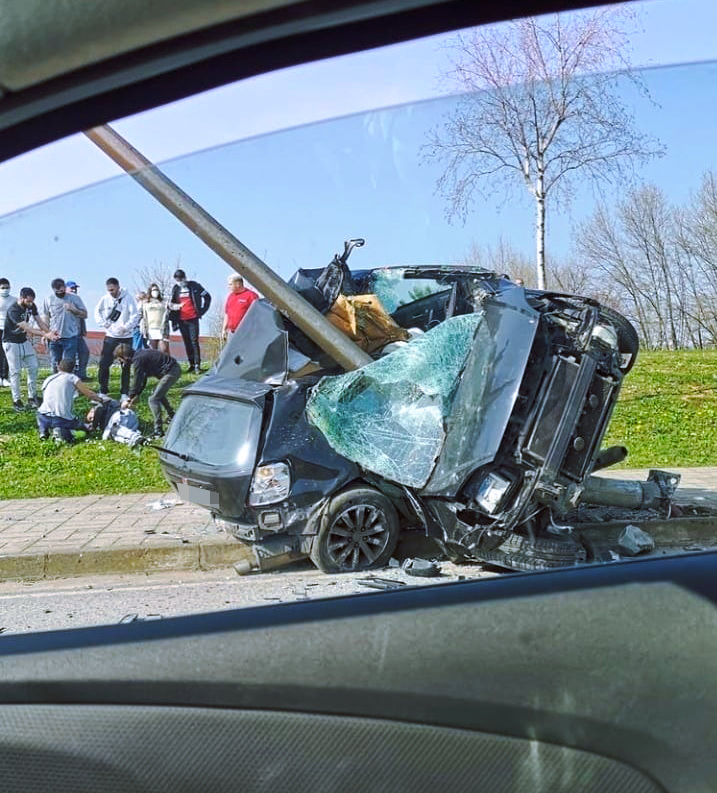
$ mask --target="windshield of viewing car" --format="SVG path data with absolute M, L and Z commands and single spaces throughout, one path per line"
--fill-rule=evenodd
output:
M 232 299 L 234 269 L 128 176 L 107 165 L 90 185 L 27 207 L 20 202 L 0 218 L 0 276 L 9 279 L 8 307 L 24 286 L 34 288 L 40 322 L 55 294 L 52 279 L 74 282 L 85 310 L 86 386 L 129 405 L 142 438 L 173 451 L 166 461 L 189 479 L 200 474 L 190 464 L 238 469 L 247 481 L 223 492 L 247 492 L 257 464 L 266 505 L 250 514 L 235 504 L 225 514 L 210 482 L 199 483 L 207 503 L 195 503 L 172 488 L 151 444 L 126 444 L 81 425 L 64 444 L 60 426 L 42 430 L 34 410 L 55 356 L 78 355 L 54 338 L 31 338 L 38 369 L 36 390 L 27 387 L 27 369 L 0 372 L 0 532 L 9 531 L 4 553 L 36 559 L 29 578 L 48 588 L 46 555 L 82 553 L 130 544 L 148 558 L 222 559 L 213 573 L 244 593 L 220 598 L 205 609 L 298 598 L 304 584 L 274 593 L 285 575 L 319 576 L 310 595 L 363 592 L 315 571 L 311 545 L 333 496 L 355 486 L 373 493 L 357 510 L 377 517 L 361 550 L 392 541 L 393 519 L 428 541 L 419 554 L 445 565 L 433 583 L 497 574 L 495 568 L 471 556 L 465 569 L 446 556 L 442 524 L 423 497 L 442 499 L 440 513 L 478 538 L 504 539 L 496 522 L 501 503 L 512 503 L 521 538 L 572 543 L 575 521 L 625 519 L 613 503 L 580 503 L 583 481 L 573 473 L 531 502 L 539 461 L 524 453 L 530 437 L 540 435 L 548 454 L 559 431 L 574 457 L 596 436 L 614 464 L 594 472 L 599 483 L 610 478 L 640 488 L 654 468 L 682 477 L 675 498 L 657 499 L 645 522 L 677 514 L 700 523 L 695 549 L 715 545 L 717 414 L 717 160 L 713 137 L 717 65 L 705 42 L 690 48 L 686 20 L 709 32 L 717 21 L 711 5 L 689 15 L 680 4 L 655 1 L 613 17 L 598 9 L 561 18 L 565 42 L 588 20 L 603 27 L 604 51 L 570 78 L 580 124 L 555 123 L 558 78 L 525 77 L 514 29 L 507 25 L 422 40 L 390 59 L 386 50 L 294 70 L 220 89 L 214 115 L 209 94 L 115 124 L 123 135 L 284 281 L 300 270 L 320 271 L 344 250 L 344 240 L 366 239 L 348 258 L 348 269 L 373 272 L 369 292 L 399 328 L 400 345 L 390 355 L 367 345 L 367 316 L 345 291 L 344 332 L 377 359 L 364 368 L 342 374 L 318 343 L 280 317 L 266 301 L 251 310 L 245 303 L 265 293 L 248 268 Z M 503 321 L 500 297 L 488 314 L 477 310 L 480 281 L 453 317 L 457 290 L 438 278 L 402 277 L 419 265 L 483 268 L 528 289 L 587 296 L 604 306 L 601 329 L 578 340 L 567 317 L 539 300 L 514 300 Z M 163 393 L 150 400 L 167 369 L 134 394 L 134 374 L 124 381 L 113 350 L 123 342 L 165 349 L 179 363 Z M 262 407 L 195 387 L 226 350 L 220 373 L 225 382 L 244 373 L 267 392 Z M 76 161 L 64 154 L 43 159 L 36 178 L 108 159 L 85 137 L 72 139 Z M 138 308 L 114 331 L 101 309 L 111 277 Z M 157 117 L 172 119 L 157 138 L 169 145 L 177 129 L 210 147 L 172 158 L 148 134 Z M 667 528 L 650 523 L 655 554 L 685 552 Z M 257 570 L 266 550 L 297 567 L 277 568 L 265 589 Z M 593 562 L 628 557 L 615 539 L 602 557 L 586 539 L 579 551 Z M 481 54 L 505 52 L 504 73 L 470 82 L 487 64 Z M 269 106 L 282 111 L 262 128 L 244 127 L 235 114 L 255 120 Z M 520 29 L 547 42 L 553 18 L 543 17 Z M 570 386 L 558 381 L 566 370 L 585 391 L 581 404 L 569 406 Z M 246 579 L 231 568 L 245 548 L 256 549 Z M 81 424 L 91 402 L 80 393 L 72 413 Z M 538 117 L 512 113 L 543 100 Z M 383 90 L 389 72 L 406 93 Z M 546 415 L 556 422 L 536 433 L 533 423 Z M 459 488 L 475 474 L 480 481 L 469 495 Z M 674 64 L 696 53 L 705 53 L 702 63 Z M 559 500 L 576 505 L 574 514 L 553 506 Z M 613 362 L 637 359 L 628 374 Z M 530 146 L 535 140 L 551 141 L 545 152 Z M 553 54 L 542 66 L 553 70 L 560 59 Z M 646 483 L 635 498 L 660 489 Z M 268 93 L 284 78 L 284 95 Z M 480 499 L 492 505 L 489 516 L 480 512 Z M 537 321 L 534 305 L 553 318 Z M 675 54 L 663 65 L 668 43 Z M 604 436 L 595 427 L 607 416 Z

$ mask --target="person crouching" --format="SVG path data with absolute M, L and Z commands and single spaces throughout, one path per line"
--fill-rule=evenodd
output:
M 115 350 L 114 357 L 124 365 L 132 365 L 133 379 L 128 398 L 121 403 L 123 408 L 132 407 L 145 387 L 148 377 L 153 377 L 160 380 L 147 401 L 154 420 L 154 428 L 153 437 L 157 438 L 163 436 L 162 407 L 166 409 L 168 420 L 174 416 L 174 411 L 167 398 L 168 389 L 181 377 L 181 369 L 179 363 L 171 356 L 158 350 L 150 349 L 133 350 L 131 346 L 122 343 Z
M 37 413 L 37 422 L 40 439 L 47 439 L 51 432 L 58 440 L 73 442 L 74 438 L 72 434 L 72 429 L 85 429 L 85 425 L 73 414 L 73 400 L 77 392 L 91 400 L 100 403 L 107 400 L 87 387 L 74 372 L 74 359 L 65 358 L 58 362 L 58 371 L 44 380 L 41 387 L 43 397 Z

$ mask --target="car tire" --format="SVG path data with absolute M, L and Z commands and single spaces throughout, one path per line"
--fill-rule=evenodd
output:
M 631 323 L 623 316 L 617 312 L 602 305 L 600 311 L 601 318 L 605 319 L 614 327 L 618 337 L 618 346 L 620 353 L 624 356 L 629 356 L 626 364 L 621 367 L 624 374 L 628 373 L 634 364 L 639 350 L 639 340 L 637 332 Z
M 390 500 L 380 491 L 364 486 L 355 486 L 341 492 L 332 498 L 322 514 L 318 532 L 312 542 L 310 557 L 313 563 L 324 572 L 333 573 L 359 571 L 385 566 L 393 553 L 397 544 L 400 527 L 397 512 Z

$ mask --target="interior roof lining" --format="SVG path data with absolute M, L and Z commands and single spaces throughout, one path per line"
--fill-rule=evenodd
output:
M 301 3 L 259 14 L 252 18 L 204 29 L 128 53 L 50 80 L 21 92 L 7 94 L 0 102 L 0 162 L 70 134 L 257 74 L 307 62 L 507 18 L 591 5 L 584 0 L 511 0 L 498 7 L 469 0 L 446 0 L 439 6 L 426 7 L 423 0 L 408 0 L 414 7 L 395 12 L 396 3 L 389 3 L 390 13 L 385 13 L 386 3 L 371 4 L 371 15 L 367 17 L 367 3 L 345 3 L 337 14 L 336 3 L 327 17 L 324 3 Z M 398 0 L 400 6 L 406 6 L 406 0 Z

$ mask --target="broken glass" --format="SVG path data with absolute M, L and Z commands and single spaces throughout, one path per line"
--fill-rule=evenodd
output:
M 427 278 L 406 278 L 406 268 L 387 268 L 374 271 L 371 276 L 370 291 L 377 296 L 386 311 L 392 314 L 400 307 L 426 296 L 445 290 L 446 286 L 433 279 Z
M 311 422 L 322 432 L 333 449 L 367 470 L 403 485 L 421 488 L 428 480 L 445 441 L 445 419 L 450 413 L 452 403 L 463 369 L 485 315 L 480 312 L 452 318 L 388 355 L 358 370 L 339 376 L 323 378 L 313 390 L 307 405 L 307 414 Z

